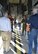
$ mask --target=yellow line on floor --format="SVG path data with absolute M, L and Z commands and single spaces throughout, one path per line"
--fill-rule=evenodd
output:
M 23 40 L 21 38 L 17 37 L 15 38 L 17 38 L 21 40 Z
M 17 48 L 19 50 L 24 53 L 26 53 L 26 51 L 18 45 L 16 44 L 11 40 L 11 44 Z
M 17 54 L 21 54 L 21 52 L 24 54 L 27 52 L 20 46 L 20 42 L 18 42 L 22 40 L 19 36 L 18 34 L 17 36 L 18 32 L 17 28 L 14 30 L 16 34 L 15 35 L 16 39 L 16 43 L 14 43 L 16 48 L 17 48 L 16 51 L 17 49 Z M 11 42 L 13 46 L 13 42 L 11 40 Z
M 18 37 L 17 33 L 16 36 L 12 36 L 12 38 L 16 37 L 17 38 L 21 40 L 22 40 L 21 37 Z
M 19 40 L 21 39 L 16 38 L 16 42 L 18 45 L 18 46 L 16 45 L 18 47 L 19 46 L 20 47 L 20 43 Z M 21 51 L 18 49 L 17 50 L 17 54 L 21 54 Z M 20 37 L 17 35 L 16 35 L 16 36 Z
M 23 44 L 16 40 L 17 43 L 22 45 L 23 47 Z

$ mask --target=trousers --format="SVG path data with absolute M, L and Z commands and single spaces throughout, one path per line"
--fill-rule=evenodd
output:
M 34 48 L 35 54 L 36 54 L 37 50 L 37 41 L 38 29 L 31 29 L 30 33 L 28 33 L 28 45 L 29 49 L 28 50 L 28 54 L 32 54 L 32 50 L 33 40 L 34 42 Z
M 2 32 L 1 30 L 1 34 L 3 41 L 3 47 L 6 52 L 9 51 L 10 44 L 11 36 L 11 32 Z

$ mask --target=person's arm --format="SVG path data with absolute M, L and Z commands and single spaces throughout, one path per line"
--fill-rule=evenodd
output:
M 31 19 L 29 19 L 31 18 L 27 19 L 26 26 L 26 31 L 29 32 L 30 30 Z
M 30 24 L 26 23 L 26 31 L 29 32 L 30 30 Z

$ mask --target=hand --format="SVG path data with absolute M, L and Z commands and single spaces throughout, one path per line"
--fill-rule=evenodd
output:
M 26 31 L 29 32 L 30 30 L 30 24 L 26 24 L 27 26 L 26 27 Z

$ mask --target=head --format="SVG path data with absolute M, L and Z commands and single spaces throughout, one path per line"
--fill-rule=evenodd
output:
M 32 10 L 32 14 L 37 14 L 38 12 L 38 7 L 33 7 Z

